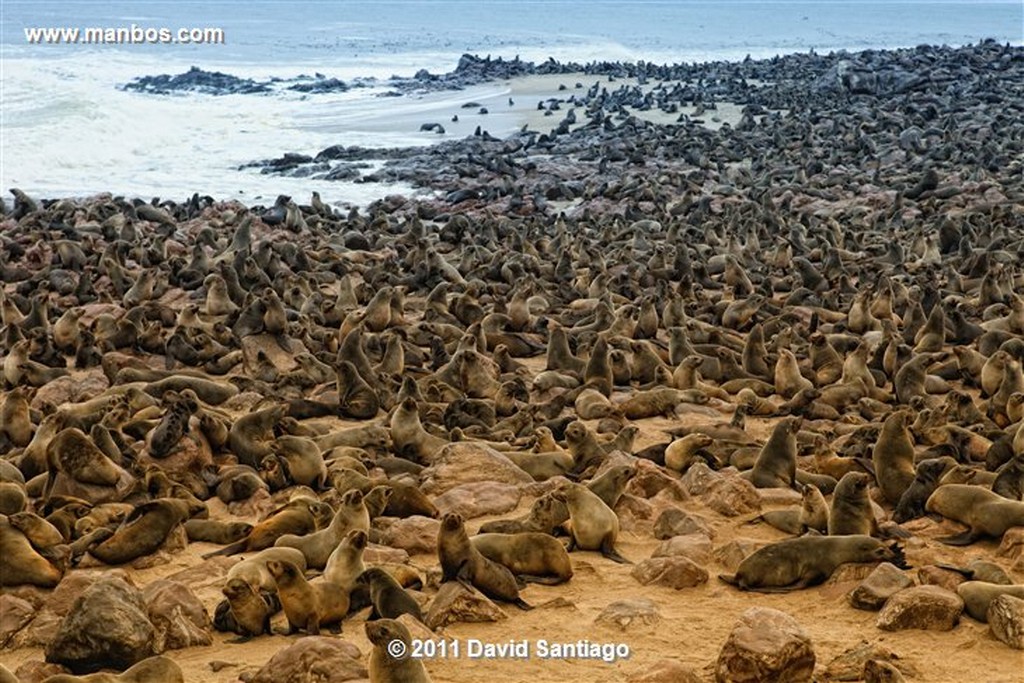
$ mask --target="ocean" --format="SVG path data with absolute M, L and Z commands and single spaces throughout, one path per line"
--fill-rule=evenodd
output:
M 427 144 L 472 133 L 475 122 L 449 123 L 451 115 L 466 101 L 505 103 L 508 85 L 495 82 L 458 92 L 382 97 L 391 75 L 409 77 L 422 68 L 436 74 L 453 70 L 463 53 L 529 60 L 687 62 L 766 57 L 793 52 L 905 47 L 923 44 L 963 45 L 987 38 L 1024 45 L 1024 4 L 1020 0 L 964 2 L 945 1 L 847 1 L 549 0 L 444 0 L 355 2 L 342 0 L 294 2 L 260 0 L 95 2 L 4 0 L 0 4 L 0 188 L 18 187 L 37 197 L 83 196 L 105 191 L 131 196 L 184 199 L 194 192 L 251 203 L 269 203 L 282 192 L 305 202 L 313 189 L 331 203 L 364 205 L 389 193 L 412 193 L 412 187 L 266 176 L 240 165 L 293 152 L 311 155 L 334 144 L 386 147 Z M 318 74 L 343 80 L 376 77 L 373 86 L 318 95 L 275 88 L 268 94 L 209 95 L 196 93 L 165 95 L 127 92 L 119 88 L 137 77 L 181 73 L 193 67 L 261 80 Z M 223 32 L 223 44 L 32 44 L 26 38 L 26 28 L 131 28 L 142 29 L 217 28 Z M 522 101 L 487 122 L 489 133 L 504 136 L 519 126 L 537 102 Z M 419 131 L 417 120 L 444 122 L 446 135 Z

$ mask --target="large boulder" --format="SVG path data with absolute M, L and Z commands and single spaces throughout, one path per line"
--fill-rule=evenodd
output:
M 896 566 L 886 562 L 879 565 L 849 595 L 849 601 L 854 608 L 873 611 L 881 609 L 889 597 L 902 590 L 912 587 L 914 583 L 913 579 L 907 576 Z
M 493 622 L 506 619 L 508 615 L 479 591 L 458 581 L 451 581 L 442 584 L 430 607 L 426 617 L 426 625 L 432 630 L 455 623 L 472 622 Z
M 1013 596 L 1004 594 L 997 597 L 990 603 L 987 612 L 988 623 L 993 634 L 997 639 L 1015 649 L 1024 650 L 1024 600 Z
M 485 445 L 471 442 L 457 442 L 445 446 L 439 451 L 430 467 L 421 471 L 422 483 L 422 490 L 429 495 L 438 495 L 465 484 L 480 482 L 492 482 L 516 485 L 529 484 L 533 482 L 532 477 L 501 453 Z
M 212 644 L 211 619 L 205 607 L 187 586 L 179 582 L 163 579 L 154 582 L 146 586 L 143 592 L 150 620 L 155 630 L 154 651 L 161 652 L 171 649 L 179 649 L 194 646 L 203 646 Z
M 437 540 L 440 524 L 437 519 L 419 516 L 413 516 L 396 520 L 382 531 L 381 538 L 387 546 L 405 551 L 411 554 L 436 552 Z
M 782 681 L 797 683 L 812 680 L 816 659 L 810 638 L 793 617 L 783 612 L 769 608 L 755 607 L 744 612 L 720 651 L 715 670 L 717 683 L 752 683 L 764 681 Z
M 645 560 L 636 566 L 630 575 L 643 585 L 659 585 L 679 590 L 683 588 L 693 587 L 707 582 L 709 575 L 707 570 L 683 556 L 659 557 Z
M 278 651 L 255 675 L 248 683 L 307 683 L 314 680 L 320 683 L 340 683 L 351 680 L 368 678 L 368 673 L 361 661 L 361 653 L 355 645 L 338 638 L 319 636 L 302 637 L 293 644 Z
M 54 639 L 48 645 L 45 651 L 46 661 L 65 665 L 76 674 L 90 673 L 103 668 L 125 669 L 155 653 L 155 630 L 148 617 L 142 593 L 122 580 L 113 578 L 97 580 L 77 599 L 62 622 Z
M 878 628 L 889 631 L 912 629 L 948 631 L 958 624 L 964 605 L 963 600 L 955 593 L 937 586 L 918 586 L 901 591 L 891 596 L 886 602 L 877 619 Z
M 519 486 L 488 481 L 464 484 L 451 489 L 436 498 L 434 502 L 440 513 L 454 512 L 460 514 L 465 520 L 483 516 L 503 514 L 517 508 L 521 496 Z

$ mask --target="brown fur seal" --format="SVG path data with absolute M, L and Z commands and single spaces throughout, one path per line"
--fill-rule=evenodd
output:
M 273 511 L 264 519 L 257 523 L 247 537 L 218 551 L 204 555 L 204 558 L 220 555 L 229 555 L 268 548 L 274 545 L 277 539 L 287 534 L 301 535 L 316 531 L 322 522 L 326 526 L 328 516 L 333 516 L 333 510 L 326 504 L 306 498 L 298 498 Z
M 62 474 L 78 482 L 100 486 L 116 486 L 122 472 L 89 438 L 85 433 L 75 427 L 61 430 L 49 443 L 46 450 L 48 469 L 48 475 L 43 497 L 49 498 L 58 474 Z
M 902 550 L 895 543 L 887 547 L 880 541 L 869 536 L 855 535 L 851 536 L 805 536 L 773 543 L 757 550 L 741 562 L 735 575 L 719 575 L 720 579 L 743 590 L 771 593 L 793 591 L 818 584 L 829 578 L 839 565 L 851 562 L 860 563 L 888 561 L 906 569 Z
M 173 529 L 199 511 L 185 500 L 173 498 L 162 498 L 137 506 L 110 538 L 89 549 L 90 554 L 107 564 L 123 564 L 153 552 L 165 542 Z
M 960 484 L 951 484 L 938 487 L 928 499 L 925 507 L 927 512 L 935 513 L 969 526 L 968 530 L 961 534 L 937 540 L 950 545 L 967 545 L 982 537 L 1001 538 L 1007 529 L 1016 526 L 1024 526 L 1024 502 L 1011 501 L 989 490 L 976 486 Z
M 267 568 L 276 582 L 278 595 L 289 625 L 286 635 L 300 628 L 305 630 L 308 635 L 319 635 L 320 626 L 338 624 L 340 629 L 340 623 L 348 613 L 349 603 L 348 594 L 338 586 L 325 582 L 314 584 L 309 583 L 295 564 L 287 561 L 272 560 L 267 563 Z
M 431 683 L 431 679 L 427 673 L 421 660 L 409 656 L 412 650 L 412 637 L 408 629 L 401 622 L 391 619 L 382 619 L 365 623 L 365 631 L 369 640 L 374 646 L 369 659 L 369 669 L 370 683 Z M 393 656 L 390 644 L 398 640 L 406 646 L 401 649 L 402 656 Z
M 23 484 L 12 482 L 0 482 L 0 514 L 12 515 L 25 509 L 28 501 L 28 498 Z
M 25 447 L 31 442 L 34 429 L 31 419 L 27 397 L 28 388 L 19 386 L 15 388 L 7 394 L 0 408 L 0 435 L 6 436 L 15 447 Z
M 949 467 L 956 466 L 956 461 L 949 456 L 941 458 L 931 458 L 923 460 L 916 465 L 914 481 L 905 490 L 895 508 L 892 519 L 897 523 L 902 523 L 925 516 L 925 505 L 927 500 L 937 487 L 941 477 Z
M 142 660 L 119 674 L 102 672 L 79 676 L 60 674 L 44 678 L 42 683 L 185 683 L 184 675 L 179 665 L 167 656 L 157 655 Z
M 913 441 L 907 428 L 910 417 L 908 410 L 894 411 L 885 421 L 872 452 L 872 460 L 877 481 L 886 501 L 895 506 L 915 478 Z
M 209 542 L 224 545 L 236 542 L 248 536 L 253 527 L 250 523 L 237 521 L 232 522 L 208 519 L 189 519 L 184 525 L 186 533 L 190 542 Z
M 422 623 L 424 620 L 420 606 L 388 572 L 378 566 L 367 569 L 355 579 L 359 585 L 367 587 L 372 610 L 366 621 L 376 620 L 381 618 L 396 619 L 403 614 L 409 614 Z
M 357 579 L 365 570 L 363 559 L 363 554 L 368 542 L 368 535 L 365 530 L 353 529 L 348 532 L 331 554 L 325 566 L 323 574 L 324 580 L 336 585 L 351 593 Z
M 594 493 L 584 486 L 572 483 L 567 483 L 552 493 L 555 499 L 564 502 L 569 510 L 571 526 L 571 538 L 569 550 L 577 547 L 583 550 L 599 551 L 606 557 L 620 563 L 630 563 L 630 561 L 619 554 L 615 547 L 619 532 L 619 520 L 614 511 Z
M 698 455 L 699 451 L 712 445 L 715 441 L 710 436 L 700 433 L 693 433 L 675 440 L 665 449 L 664 458 L 664 463 L 666 467 L 675 471 L 684 473 L 695 462 L 702 461 L 706 462 L 708 458 Z
M 834 492 L 829 516 L 828 531 L 829 536 L 856 535 L 865 535 L 872 536 L 877 534 L 877 525 L 868 493 L 868 486 L 871 480 L 869 475 L 857 472 L 848 472 L 839 482 Z
M 255 636 L 271 633 L 271 617 L 273 612 L 272 607 L 263 596 L 259 590 L 241 578 L 230 578 L 222 591 L 227 600 L 233 623 L 233 630 L 245 639 Z
M 522 609 L 533 609 L 519 595 L 518 585 L 514 576 L 506 567 L 483 556 L 472 544 L 467 535 L 462 517 L 456 513 L 448 513 L 443 516 L 439 529 L 437 547 L 443 575 L 442 581 L 458 580 L 471 584 L 490 598 L 513 603 Z
M 788 417 L 777 423 L 771 435 L 759 454 L 752 471 L 750 481 L 758 488 L 796 488 L 796 461 L 797 451 L 796 436 L 803 422 L 802 418 Z
M 802 498 L 800 507 L 766 511 L 751 521 L 762 520 L 772 526 L 786 533 L 801 535 L 810 529 L 822 533 L 827 533 L 829 517 L 829 506 L 821 492 L 817 487 L 807 484 L 801 486 L 801 492 Z
M 332 553 L 348 531 L 355 529 L 369 532 L 369 515 L 363 502 L 363 494 L 358 490 L 350 490 L 343 495 L 342 501 L 329 526 L 303 536 L 285 534 L 275 541 L 275 547 L 293 547 L 301 550 L 306 558 L 308 567 L 314 569 L 323 569 Z
M 992 583 L 981 581 L 967 581 L 958 585 L 956 589 L 957 593 L 964 602 L 965 610 L 972 618 L 983 623 L 987 623 L 987 614 L 990 603 L 997 597 L 1005 594 L 1024 599 L 1024 585 L 1008 585 Z
M 506 520 L 497 520 L 486 522 L 480 526 L 480 533 L 496 533 L 509 534 L 529 532 L 538 532 L 548 534 L 553 534 L 556 527 L 568 520 L 568 511 L 564 503 L 555 499 L 550 493 L 537 499 L 531 507 L 530 511 L 524 516 L 516 519 Z
M 304 572 L 306 568 L 304 555 L 298 549 L 273 547 L 264 549 L 253 556 L 237 563 L 230 568 L 226 577 L 228 581 L 235 579 L 242 579 L 257 590 L 273 591 L 276 585 L 267 567 L 267 562 L 274 560 L 291 562 Z
M 390 419 L 391 438 L 396 453 L 420 463 L 427 464 L 431 462 L 438 451 L 450 442 L 426 432 L 420 420 L 417 403 L 413 398 L 407 398 L 398 405 Z
M 477 534 L 470 539 L 475 548 L 488 558 L 505 566 L 522 581 L 555 585 L 568 581 L 573 575 L 571 563 L 567 552 L 561 542 L 546 533 L 492 534 Z
M 64 574 L 66 562 L 55 564 L 35 550 L 29 540 L 21 530 L 11 525 L 6 515 L 0 515 L 0 554 L 3 558 L 4 566 L 0 574 L 0 585 L 5 586 L 32 585 L 44 588 L 53 588 L 60 582 Z
M 258 468 L 262 459 L 271 453 L 271 443 L 274 437 L 273 428 L 286 415 L 287 407 L 283 405 L 277 405 L 249 413 L 235 421 L 232 425 L 229 432 L 229 448 L 237 457 L 239 462 L 254 468 Z

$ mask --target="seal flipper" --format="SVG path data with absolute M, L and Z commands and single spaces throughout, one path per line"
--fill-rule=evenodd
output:
M 283 334 L 276 334 L 274 338 L 278 346 L 285 352 L 289 354 L 293 353 L 289 338 Z
M 937 538 L 938 541 L 947 545 L 958 546 L 963 546 L 970 545 L 981 537 L 980 533 L 972 529 L 971 529 L 960 534 L 946 537 Z
M 564 582 L 564 580 L 558 577 L 521 574 L 516 577 L 518 582 L 525 584 L 534 583 L 545 585 L 558 585 Z
M 613 547 L 612 543 L 608 537 L 606 537 L 600 549 L 601 554 L 614 561 L 621 564 L 633 564 L 633 562 L 624 557 Z
M 522 610 L 527 611 L 534 609 L 534 607 L 524 601 L 521 597 L 517 597 L 512 603 Z
M 735 574 L 719 574 L 718 578 L 725 583 L 740 588 L 740 584 Z

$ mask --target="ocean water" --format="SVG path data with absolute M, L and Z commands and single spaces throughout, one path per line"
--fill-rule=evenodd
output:
M 383 146 L 431 144 L 440 136 L 420 132 L 408 116 L 445 122 L 450 137 L 468 134 L 473 128 L 448 125 L 449 114 L 469 98 L 494 98 L 506 92 L 501 82 L 461 93 L 380 98 L 390 75 L 410 76 L 423 67 L 437 74 L 452 70 L 463 52 L 542 61 L 642 60 L 667 63 L 770 56 L 813 49 L 820 52 L 934 44 L 963 45 L 987 38 L 1019 45 L 1024 43 L 1024 3 L 1018 0 L 964 2 L 927 0 L 884 1 L 604 0 L 420 0 L 361 2 L 337 0 L 294 2 L 256 0 L 89 2 L 34 0 L 0 1 L 0 188 L 19 187 L 39 197 L 76 196 L 108 191 L 129 196 L 183 198 L 195 192 L 250 202 L 270 201 L 282 192 L 304 201 L 316 189 L 328 202 L 363 204 L 391 192 L 411 192 L 409 187 L 270 177 L 237 167 L 247 162 L 293 152 L 312 154 L 332 144 Z M 312 94 L 279 91 L 269 95 L 153 95 L 121 91 L 118 87 L 139 76 L 183 72 L 192 66 L 260 79 L 318 73 L 346 80 L 365 76 L 383 79 L 379 86 L 340 93 Z M 29 44 L 24 29 L 48 27 L 132 27 L 144 28 L 221 28 L 224 44 L 95 45 Z M 516 119 L 507 116 L 487 128 L 495 136 L 512 132 Z M 515 105 L 532 110 L 534 101 Z

